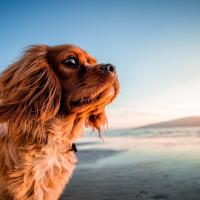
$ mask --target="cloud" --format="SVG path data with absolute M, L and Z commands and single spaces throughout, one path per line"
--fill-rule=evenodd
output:
M 108 109 L 107 113 L 108 117 L 109 127 L 112 128 L 125 128 L 142 126 L 148 124 L 187 116 L 200 115 L 200 79 L 194 79 L 194 80 L 186 82 L 182 84 L 174 85 L 173 87 L 169 88 L 161 93 L 150 97 L 145 99 L 139 103 L 133 102 L 125 107 Z
M 124 108 L 121 108 L 117 109 L 109 109 L 107 112 L 109 128 L 124 128 L 135 127 L 150 123 L 152 123 L 159 120 L 160 119 L 161 111 L 162 110 L 156 109 L 151 109 L 153 108 L 145 109 L 136 109 Z

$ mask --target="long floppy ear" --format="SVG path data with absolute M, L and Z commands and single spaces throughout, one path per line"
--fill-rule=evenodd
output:
M 8 122 L 8 133 L 11 134 L 11 138 L 15 134 L 16 140 L 22 140 L 26 141 L 26 139 L 31 140 L 37 142 L 43 142 L 46 138 L 45 134 L 44 127 L 45 122 L 49 120 L 55 116 L 59 109 L 60 105 L 61 91 L 59 82 L 57 78 L 49 64 L 47 60 L 48 48 L 46 45 L 35 45 L 26 50 L 23 56 L 15 63 L 11 65 L 1 74 L 0 79 L 0 122 Z
M 99 111 L 98 109 L 98 111 L 94 113 L 89 116 L 87 121 L 86 122 L 86 127 L 90 127 L 90 128 L 98 130 L 99 134 L 100 133 L 102 129 L 107 123 L 107 121 L 105 113 L 105 108 L 104 108 Z

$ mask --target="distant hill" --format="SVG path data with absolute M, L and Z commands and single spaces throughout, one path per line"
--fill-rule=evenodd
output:
M 186 117 L 173 120 L 151 124 L 145 126 L 139 127 L 137 128 L 162 128 L 179 127 L 195 127 L 200 126 L 200 116 L 194 116 L 190 117 Z

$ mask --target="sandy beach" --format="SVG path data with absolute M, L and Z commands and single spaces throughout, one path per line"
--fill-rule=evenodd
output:
M 78 150 L 77 155 L 79 162 L 70 183 L 60 200 L 147 200 L 200 200 L 200 137 L 189 136 L 191 137 L 153 137 L 148 138 L 126 137 L 106 137 L 103 142 L 98 138 L 84 138 L 77 144 Z

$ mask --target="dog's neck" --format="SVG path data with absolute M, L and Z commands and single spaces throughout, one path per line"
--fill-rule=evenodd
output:
M 26 129 L 21 128 L 15 131 L 14 135 L 13 132 L 9 132 L 9 123 L 0 124 L 0 138 L 4 138 L 5 139 L 10 143 L 12 143 L 16 145 L 16 146 L 23 147 L 35 144 L 39 147 L 45 146 L 48 145 L 58 145 L 62 143 L 62 145 L 65 144 L 69 146 L 65 148 L 71 149 L 72 145 L 78 137 L 80 137 L 83 133 L 83 131 L 85 123 L 85 117 L 75 114 L 70 114 L 66 116 L 57 116 L 48 121 L 44 124 L 42 129 L 43 129 L 45 135 L 45 139 L 41 142 L 37 142 L 32 138 L 31 133 L 32 132 L 34 132 L 35 136 L 41 134 L 41 129 L 34 126 L 33 127 L 35 128 L 28 130 L 31 132 L 29 133 L 28 133 Z M 28 134 L 29 136 L 26 135 Z
M 48 136 L 48 142 L 53 142 L 63 140 L 69 140 L 72 142 L 73 142 L 79 137 L 83 134 L 85 123 L 86 118 L 83 116 L 81 116 L 73 113 L 66 116 L 58 116 L 54 118 L 47 122 L 45 126 L 46 132 L 46 133 Z

